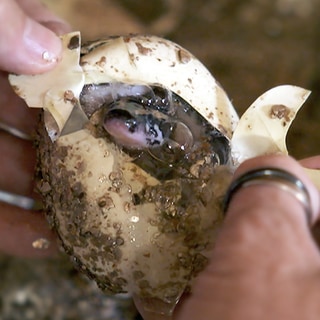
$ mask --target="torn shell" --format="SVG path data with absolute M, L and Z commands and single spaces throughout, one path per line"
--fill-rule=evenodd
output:
M 231 176 L 230 163 L 230 139 L 238 118 L 226 94 L 204 66 L 186 50 L 169 41 L 152 36 L 115 37 L 82 46 L 80 53 L 79 32 L 63 36 L 64 51 L 61 61 L 55 70 L 39 76 L 21 76 L 11 75 L 9 79 L 16 92 L 22 96 L 30 107 L 43 107 L 45 125 L 50 138 L 43 132 L 38 140 L 39 171 L 42 179 L 40 188 L 46 203 L 48 220 L 61 238 L 64 247 L 81 269 L 94 279 L 103 290 L 114 293 L 129 292 L 139 295 L 141 299 L 155 299 L 164 303 L 169 314 L 179 298 L 194 277 L 206 265 L 206 254 L 217 225 L 221 218 L 220 201 Z
M 42 74 L 36 76 L 22 75 L 9 75 L 9 81 L 18 95 L 24 99 L 29 107 L 36 108 L 43 108 L 47 113 L 47 117 L 52 117 L 52 121 L 47 121 L 48 133 L 53 141 L 58 137 L 71 113 L 74 108 L 74 103 L 79 96 L 84 84 L 84 76 L 82 68 L 79 64 L 80 50 L 80 38 L 79 34 L 75 33 L 67 37 L 62 37 L 62 44 L 65 49 L 60 62 L 51 72 Z
M 309 96 L 311 92 L 305 89 L 295 86 L 287 85 L 283 85 L 271 89 L 256 99 L 250 107 L 245 112 L 242 116 L 234 133 L 232 139 L 232 147 L 233 159 L 239 163 L 246 159 L 265 154 L 288 153 L 285 139 L 289 128 L 300 108 Z
M 224 91 L 203 65 L 186 50 L 169 41 L 151 36 L 114 37 L 79 47 L 79 32 L 63 36 L 64 51 L 61 63 L 52 71 L 39 76 L 10 76 L 10 82 L 30 107 L 43 107 L 46 127 L 50 137 L 43 133 L 39 140 L 39 163 L 42 182 L 42 190 L 48 211 L 48 220 L 57 231 L 67 252 L 72 255 L 79 268 L 95 279 L 103 290 L 114 293 L 129 292 L 139 295 L 142 300 L 154 298 L 165 306 L 160 312 L 170 313 L 182 293 L 206 263 L 206 253 L 213 241 L 213 235 L 221 219 L 220 202 L 230 179 L 232 162 L 237 164 L 247 158 L 261 154 L 285 151 L 284 139 L 289 125 L 308 93 L 296 87 L 287 86 L 271 91 L 259 99 L 238 122 L 238 118 Z M 256 127 L 253 122 L 257 115 L 261 125 Z M 159 306 L 148 306 L 158 312 Z
M 275 154 L 288 154 L 286 143 L 286 137 L 289 129 L 299 110 L 307 99 L 311 92 L 303 88 L 291 85 L 280 85 L 269 90 L 255 100 L 252 104 L 241 117 L 231 139 L 232 157 L 235 166 L 247 159 L 262 155 Z M 320 189 L 320 171 L 306 168 L 303 168 L 314 184 Z
M 57 124 L 55 135 L 50 135 L 53 141 L 60 134 L 71 112 L 73 103 L 79 100 L 79 96 L 84 84 L 119 82 L 135 84 L 160 84 L 164 87 L 180 95 L 208 121 L 215 127 L 224 133 L 229 139 L 237 123 L 238 117 L 224 91 L 203 65 L 190 53 L 181 47 L 167 40 L 152 36 L 115 37 L 94 42 L 82 48 L 82 57 L 79 65 L 80 53 L 80 34 L 76 32 L 67 35 L 62 38 L 64 49 L 61 61 L 55 69 L 45 74 L 36 77 L 22 76 L 10 76 L 10 82 L 16 90 L 17 94 L 24 98 L 30 107 L 42 107 L 52 115 Z M 37 85 L 41 80 L 41 86 Z

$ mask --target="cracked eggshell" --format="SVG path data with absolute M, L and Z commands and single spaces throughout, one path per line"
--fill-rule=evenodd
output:
M 293 85 L 282 85 L 271 89 L 256 99 L 241 117 L 231 140 L 232 150 L 232 154 L 235 164 L 238 164 L 249 158 L 263 155 L 280 153 L 283 154 L 288 154 L 286 143 L 286 136 L 290 126 L 299 110 L 310 94 L 310 91 Z
M 121 153 L 115 145 L 94 137 L 89 131 L 81 130 L 61 137 L 52 145 L 48 137 L 41 145 L 40 154 L 42 173 L 49 176 L 42 181 L 46 193 L 47 214 L 49 222 L 58 232 L 66 252 L 70 254 L 80 269 L 96 281 L 100 288 L 109 293 L 131 292 L 143 298 L 158 298 L 172 308 L 192 279 L 206 264 L 205 250 L 221 216 L 215 199 L 222 197 L 225 188 L 218 189 L 218 185 L 227 185 L 228 181 L 223 173 L 217 175 L 210 185 L 194 183 L 190 200 L 184 202 L 181 208 L 187 212 L 180 216 L 178 205 L 181 196 L 183 184 L 173 181 L 169 181 L 163 184 L 135 166 L 125 153 Z M 146 192 L 148 201 L 137 205 L 132 202 L 132 195 Z M 202 202 L 192 200 L 196 196 L 210 199 L 206 208 Z
M 48 133 L 54 141 L 58 135 L 62 130 L 74 107 L 74 102 L 68 95 L 78 99 L 84 84 L 84 76 L 82 68 L 79 64 L 80 54 L 80 36 L 78 32 L 74 32 L 62 37 L 62 47 L 64 48 L 61 60 L 54 69 L 46 73 L 40 74 L 34 76 L 26 75 L 9 75 L 9 81 L 16 93 L 25 100 L 28 106 L 34 108 L 42 108 L 52 116 L 55 122 L 54 126 L 48 127 Z M 50 132 L 53 128 L 56 132 Z
M 59 135 L 71 113 L 74 99 L 78 99 L 84 84 L 113 82 L 117 81 L 132 84 L 159 84 L 181 96 L 208 121 L 230 139 L 239 119 L 236 112 L 224 90 L 203 64 L 187 50 L 168 40 L 154 36 L 146 36 L 140 35 L 111 37 L 107 39 L 96 41 L 80 46 L 80 32 L 74 32 L 62 36 L 63 53 L 61 61 L 54 69 L 44 74 L 33 77 L 26 75 L 9 75 L 9 80 L 18 95 L 25 99 L 29 107 L 43 108 L 48 111 L 57 123 L 58 129 L 55 135 L 51 134 L 52 141 Z M 66 93 L 72 94 L 72 99 L 66 98 Z
M 231 103 L 222 87 L 212 76 L 205 66 L 189 52 L 180 46 L 168 40 L 154 36 L 150 36 L 136 35 L 138 36 L 117 37 L 95 43 L 84 48 L 85 55 L 81 58 L 81 63 L 85 76 L 85 83 L 102 83 L 107 81 L 105 80 L 125 82 L 136 84 L 160 84 L 179 95 L 198 111 L 203 117 L 222 132 L 230 139 L 233 131 L 237 124 L 238 117 Z
M 81 127 L 64 135 L 71 114 L 80 107 L 79 98 L 83 85 L 94 83 L 122 82 L 132 84 L 159 84 L 179 95 L 197 110 L 206 119 L 230 138 L 238 120 L 236 113 L 222 88 L 199 61 L 183 48 L 167 40 L 151 36 L 116 37 L 91 43 L 84 46 L 80 57 L 80 33 L 72 33 L 62 37 L 64 47 L 62 60 L 54 70 L 40 76 L 24 76 L 10 75 L 10 82 L 30 107 L 44 107 L 49 137 L 43 128 L 38 142 L 39 172 L 41 179 L 40 189 L 45 198 L 48 219 L 52 227 L 57 230 L 66 251 L 72 256 L 78 267 L 94 279 L 103 290 L 114 293 L 129 292 L 137 294 L 143 298 L 157 298 L 173 307 L 191 280 L 206 264 L 205 250 L 221 217 L 217 199 L 221 198 L 231 175 L 230 171 L 218 173 L 207 183 L 196 179 L 187 183 L 175 180 L 162 183 L 133 163 L 131 158 L 111 142 L 97 135 L 89 119 L 81 119 Z M 133 194 L 142 194 L 144 201 L 139 203 L 133 201 Z M 57 130 L 51 122 L 52 118 L 57 125 Z
M 241 117 L 231 140 L 232 156 L 235 166 L 247 159 L 259 156 L 271 154 L 288 154 L 286 143 L 286 137 L 289 129 L 298 112 L 311 93 L 309 90 L 296 86 L 290 85 L 280 85 L 269 90 L 259 97 L 256 100 L 245 112 Z M 318 189 L 320 189 L 320 170 L 314 169 L 304 168 L 306 173 Z

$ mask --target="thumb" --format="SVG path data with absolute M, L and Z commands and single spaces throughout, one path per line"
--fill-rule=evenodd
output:
M 0 49 L 0 69 L 14 73 L 25 73 L 25 74 L 45 72 L 54 66 L 59 59 L 62 47 L 60 39 L 55 33 L 36 21 L 26 14 L 24 10 L 18 5 L 16 1 L 10 0 L 2 0 L 0 3 L 0 18 L 1 22 L 0 27 L 1 42 Z
M 197 318 L 206 319 L 216 315 L 218 319 L 235 319 L 225 315 L 231 313 L 234 317 L 234 312 L 255 312 L 259 314 L 265 311 L 265 305 L 275 305 L 275 300 L 280 302 L 285 293 L 290 296 L 289 300 L 294 296 L 297 283 L 308 283 L 306 279 L 313 279 L 310 275 L 318 274 L 320 266 L 319 252 L 313 240 L 302 204 L 291 194 L 274 186 L 261 184 L 238 189 L 232 197 L 225 220 L 210 256 L 210 263 L 202 273 L 195 280 L 191 295 L 178 306 L 175 319 L 193 319 Z M 266 167 L 271 167 L 285 170 L 297 177 L 304 183 L 310 195 L 313 218 L 315 222 L 319 213 L 319 193 L 305 174 L 302 168 L 296 161 L 289 157 L 279 156 L 268 156 L 248 160 L 239 167 L 235 174 L 235 178 L 251 170 Z M 199 318 L 199 311 L 203 316 Z
M 303 205 L 290 193 L 273 186 L 263 184 L 244 188 L 237 191 L 232 198 L 221 234 L 219 242 L 224 256 L 230 256 L 230 260 L 237 261 L 243 261 L 243 268 L 250 268 L 257 269 L 257 263 L 263 266 L 283 263 L 284 268 L 292 263 L 297 268 L 301 267 L 309 268 L 312 261 L 318 266 L 320 260 L 318 251 L 312 237 Z M 267 156 L 249 160 L 241 165 L 235 173 L 235 178 L 251 170 L 267 167 L 275 167 L 286 171 L 295 176 L 303 182 L 310 196 L 310 201 L 313 223 L 318 219 L 319 211 L 319 192 L 308 178 L 299 164 L 293 158 L 282 156 Z M 256 260 L 254 264 L 249 265 L 252 259 Z

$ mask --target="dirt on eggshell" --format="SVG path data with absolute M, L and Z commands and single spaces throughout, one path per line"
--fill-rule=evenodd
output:
M 230 167 L 218 166 L 212 176 L 212 168 L 206 167 L 205 162 L 197 163 L 190 169 L 200 177 L 196 179 L 179 179 L 167 181 L 156 185 L 146 185 L 140 192 L 132 193 L 131 203 L 127 201 L 128 220 L 135 218 L 141 204 L 155 204 L 157 214 L 151 215 L 148 223 L 154 233 L 147 236 L 148 243 L 140 242 L 136 246 L 129 232 L 134 225 L 113 216 L 118 203 L 113 197 L 115 193 L 121 193 L 124 188 L 130 188 L 121 173 L 115 171 L 103 178 L 109 180 L 110 186 L 103 195 L 93 200 L 88 196 L 87 187 L 81 179 L 81 175 L 90 175 L 85 158 L 81 158 L 77 152 L 77 145 L 61 145 L 58 140 L 52 144 L 41 119 L 36 142 L 38 153 L 37 175 L 38 189 L 44 199 L 46 216 L 52 229 L 56 231 L 66 252 L 70 255 L 77 268 L 96 281 L 98 285 L 104 292 L 114 294 L 133 291 L 143 299 L 155 298 L 171 303 L 175 302 L 182 292 L 188 289 L 190 282 L 205 266 L 207 262 L 206 252 L 212 243 L 211 241 L 221 220 L 221 201 L 231 177 Z M 157 250 L 162 251 L 163 260 L 172 260 L 170 270 L 166 276 L 167 280 L 158 284 L 150 282 L 150 269 L 159 264 L 158 257 L 152 262 Z M 98 144 L 99 133 L 94 126 L 85 128 Z M 66 164 L 76 156 L 75 164 L 72 170 Z M 134 250 L 138 251 L 142 249 L 133 260 L 131 256 Z M 133 166 L 134 176 L 138 177 L 139 170 Z M 132 264 L 128 267 L 126 263 L 131 259 Z M 166 249 L 166 240 L 169 244 Z

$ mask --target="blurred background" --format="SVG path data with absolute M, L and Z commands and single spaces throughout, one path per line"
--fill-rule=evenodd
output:
M 288 142 L 289 152 L 296 157 L 300 158 L 320 153 L 320 128 L 318 124 L 320 117 L 320 22 L 319 17 L 320 1 L 313 0 L 137 0 L 44 0 L 45 4 L 71 24 L 74 30 L 80 30 L 84 40 L 93 40 L 111 35 L 134 33 L 156 34 L 165 37 L 178 43 L 190 51 L 204 63 L 225 89 L 240 115 L 257 97 L 270 88 L 282 84 L 293 84 L 312 90 L 312 94 L 298 115 L 289 133 Z M 94 284 L 85 279 L 74 270 L 68 258 L 62 255 L 60 259 L 53 261 L 23 260 L 0 255 L 1 284 L 0 291 L 0 320 L 73 320 L 92 319 L 97 320 L 140 319 L 128 297 L 111 298 L 101 294 Z

